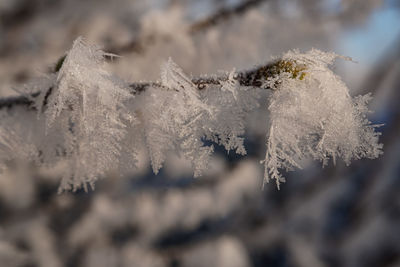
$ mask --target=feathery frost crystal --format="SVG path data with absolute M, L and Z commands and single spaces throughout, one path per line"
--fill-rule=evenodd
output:
M 257 94 L 246 95 L 237 85 L 230 80 L 226 81 L 219 85 L 210 86 L 200 91 L 190 79 L 171 59 L 162 66 L 161 77 L 161 86 L 151 87 L 135 98 L 140 111 L 141 125 L 144 131 L 145 141 L 149 151 L 154 172 L 158 173 L 168 153 L 175 152 L 189 160 L 194 168 L 194 176 L 200 176 L 203 170 L 207 168 L 210 156 L 213 151 L 213 147 L 204 145 L 203 140 L 210 140 L 222 145 L 228 150 L 235 149 L 237 153 L 245 154 L 242 135 L 244 134 L 244 117 L 248 111 L 257 107 Z M 224 92 L 221 87 L 226 87 L 229 82 L 232 92 Z
M 57 77 L 54 88 L 49 97 L 46 112 L 45 110 L 47 135 L 57 135 L 61 137 L 63 150 L 63 155 L 67 161 L 68 166 L 65 170 L 61 183 L 61 189 L 67 189 L 71 186 L 75 189 L 83 185 L 85 189 L 88 182 L 93 188 L 95 180 L 118 163 L 121 149 L 120 143 L 125 137 L 127 124 L 136 121 L 130 112 L 124 105 L 132 96 L 127 89 L 128 85 L 116 77 L 108 73 L 103 67 L 105 53 L 95 46 L 88 45 L 79 37 L 74 43 L 72 48 L 67 55 Z
M 314 49 L 304 54 L 294 51 L 289 52 L 283 56 L 281 60 L 302 67 L 304 73 L 293 79 L 293 72 L 289 70 L 269 80 L 271 87 L 275 88 L 269 101 L 270 127 L 267 143 L 267 150 L 265 160 L 265 182 L 275 178 L 278 187 L 284 179 L 278 170 L 282 169 L 291 170 L 295 167 L 300 168 L 302 159 L 310 158 L 321 161 L 325 166 L 330 158 L 335 163 L 337 158 L 341 158 L 349 165 L 352 159 L 369 158 L 377 158 L 381 153 L 382 145 L 378 143 L 379 133 L 375 132 L 376 125 L 371 125 L 366 116 L 369 111 L 366 105 L 371 98 L 370 94 L 354 98 L 350 97 L 348 89 L 338 76 L 328 68 L 339 56 L 333 53 L 325 53 Z
M 37 119 L 32 114 L 31 109 L 23 106 L 3 107 L 0 111 L 0 168 L 4 169 L 9 161 L 16 159 L 24 159 L 45 167 L 64 166 L 60 190 L 75 190 L 82 187 L 87 191 L 87 185 L 94 186 L 94 182 L 112 169 L 128 169 L 135 166 L 138 149 L 143 142 L 148 150 L 153 170 L 157 174 L 170 153 L 175 153 L 189 160 L 192 164 L 195 176 L 200 176 L 207 166 L 214 147 L 203 142 L 207 140 L 242 155 L 247 154 L 244 146 L 245 120 L 248 113 L 259 106 L 260 91 L 264 88 L 273 88 L 269 101 L 270 128 L 268 136 L 264 180 L 275 179 L 278 186 L 284 179 L 279 171 L 301 168 L 303 159 L 310 158 L 321 161 L 324 165 L 331 159 L 342 158 L 348 165 L 352 159 L 367 158 L 376 158 L 382 153 L 375 127 L 367 119 L 369 95 L 351 98 L 345 84 L 328 67 L 339 56 L 314 50 L 304 54 L 295 51 L 285 54 L 272 72 L 238 72 L 234 70 L 221 76 L 203 77 L 207 82 L 202 83 L 200 79 L 192 79 L 176 64 L 170 59 L 161 67 L 161 82 L 148 83 L 142 91 L 106 71 L 104 67 L 106 54 L 97 47 L 86 43 L 79 37 L 67 55 L 57 75 L 51 76 L 38 92 L 29 92 L 26 97 L 33 101 L 38 114 Z M 260 77 L 260 73 L 267 73 L 273 77 Z

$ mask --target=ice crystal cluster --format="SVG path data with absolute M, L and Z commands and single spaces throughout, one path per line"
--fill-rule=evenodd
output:
M 241 82 L 239 73 L 234 70 L 221 77 L 208 77 L 212 82 L 202 84 L 184 73 L 182 69 L 170 59 L 161 68 L 161 81 L 148 84 L 140 90 L 107 71 L 105 67 L 105 56 L 109 56 L 95 46 L 88 44 L 80 37 L 74 43 L 55 77 L 50 77 L 39 92 L 27 94 L 28 98 L 33 100 L 38 116 L 32 116 L 29 107 L 3 108 L 0 112 L 0 167 L 4 168 L 14 159 L 25 159 L 47 168 L 63 165 L 63 176 L 61 180 L 60 191 L 64 190 L 93 187 L 96 180 L 106 175 L 109 170 L 135 167 L 137 153 L 142 143 L 147 148 L 154 173 L 159 172 L 169 154 L 174 153 L 189 160 L 193 166 L 194 176 L 201 176 L 207 166 L 214 149 L 206 140 L 242 155 L 246 154 L 244 143 L 246 116 L 254 109 L 259 108 L 260 92 L 263 88 L 272 89 L 269 99 L 268 111 L 270 118 L 265 161 L 265 181 L 275 179 L 278 186 L 284 179 L 279 171 L 301 168 L 304 159 L 312 158 L 327 163 L 329 159 L 341 158 L 347 163 L 354 159 L 379 157 L 382 147 L 378 142 L 378 134 L 367 118 L 369 95 L 352 98 L 345 84 L 328 68 L 338 56 L 334 54 L 313 50 L 305 54 L 293 51 L 286 54 L 280 59 L 281 63 L 269 77 L 258 77 L 262 84 L 258 85 Z M 247 80 L 255 79 L 243 71 L 240 76 L 248 75 Z
M 141 125 L 137 126 L 143 131 L 146 145 L 150 155 L 153 170 L 157 174 L 169 152 L 175 152 L 191 161 L 194 169 L 194 176 L 200 176 L 207 167 L 210 156 L 213 151 L 213 146 L 204 146 L 204 140 L 209 140 L 224 146 L 227 151 L 234 150 L 240 154 L 246 154 L 243 143 L 244 126 L 244 117 L 246 113 L 258 106 L 258 94 L 253 92 L 249 94 L 247 88 L 242 88 L 232 77 L 218 85 L 210 86 L 201 91 L 190 79 L 170 58 L 167 63 L 162 66 L 161 77 L 162 88 L 156 87 L 149 87 L 146 91 L 135 97 L 136 106 L 140 115 Z
M 337 158 L 342 158 L 346 164 L 350 164 L 351 160 L 363 158 L 377 158 L 381 153 L 382 145 L 377 142 L 379 134 L 374 130 L 378 125 L 371 125 L 367 118 L 368 111 L 367 104 L 371 98 L 369 94 L 353 98 L 349 94 L 348 89 L 341 79 L 328 68 L 339 55 L 332 53 L 325 53 L 314 49 L 303 55 L 297 51 L 292 51 L 285 54 L 281 60 L 299 66 L 293 71 L 293 67 L 289 66 L 289 71 L 276 76 L 268 81 L 275 89 L 271 96 L 268 109 L 270 113 L 270 124 L 265 161 L 265 181 L 274 178 L 278 186 L 285 179 L 278 170 L 283 169 L 290 170 L 295 167 L 302 168 L 302 160 L 310 158 L 321 161 L 325 166 L 330 158 L 335 163 Z

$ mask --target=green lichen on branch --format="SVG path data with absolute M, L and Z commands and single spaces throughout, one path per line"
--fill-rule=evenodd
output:
M 269 72 L 267 77 L 275 76 L 279 75 L 283 73 L 287 73 L 291 74 L 291 78 L 296 79 L 303 80 L 307 74 L 306 69 L 307 71 L 307 66 L 303 64 L 299 64 L 295 61 L 287 60 L 279 60 L 272 64 L 268 70 Z
M 238 73 L 240 85 L 247 86 L 259 87 L 265 89 L 277 89 L 273 86 L 271 87 L 270 83 L 265 83 L 270 79 L 277 77 L 284 73 L 288 73 L 290 78 L 302 80 L 306 77 L 307 73 L 307 66 L 304 64 L 300 64 L 293 60 L 280 59 L 268 64 L 259 66 L 251 70 L 243 71 Z

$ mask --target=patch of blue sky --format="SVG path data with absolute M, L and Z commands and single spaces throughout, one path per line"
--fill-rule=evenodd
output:
M 374 12 L 365 27 L 355 28 L 347 30 L 341 37 L 339 41 L 338 52 L 344 55 L 351 55 L 354 60 L 362 62 L 364 64 L 371 64 L 381 56 L 400 35 L 400 11 L 397 9 L 387 7 L 381 8 Z

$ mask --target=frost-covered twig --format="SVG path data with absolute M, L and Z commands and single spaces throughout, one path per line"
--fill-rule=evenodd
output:
M 282 72 L 292 72 L 294 73 L 300 71 L 295 68 L 291 69 L 291 67 L 284 67 L 283 64 L 289 64 L 279 60 L 274 61 L 248 70 L 238 71 L 234 72 L 233 79 L 238 81 L 239 85 L 244 86 L 249 86 L 254 88 L 267 89 L 272 89 L 269 83 L 265 83 L 265 81 Z M 35 99 L 40 96 L 40 92 L 38 91 L 33 93 L 17 96 L 0 98 L 0 109 L 10 109 L 19 106 L 23 106 L 29 109 L 36 110 Z M 229 73 L 221 75 L 206 75 L 199 77 L 195 77 L 191 78 L 192 83 L 196 86 L 199 91 L 209 86 L 213 86 L 218 85 L 229 80 Z M 153 81 L 155 82 L 138 82 L 130 83 L 128 88 L 132 95 L 137 95 L 149 88 L 164 88 L 161 82 Z M 41 88 L 41 92 L 45 91 L 44 100 L 44 105 L 46 105 L 48 97 L 52 94 L 52 87 L 48 88 Z M 57 70 L 57 71 L 62 67 L 62 63 Z
M 207 167 L 214 146 L 205 144 L 206 139 L 242 155 L 247 154 L 244 145 L 245 121 L 247 114 L 259 106 L 260 89 L 273 89 L 269 99 L 270 130 L 268 136 L 265 164 L 265 181 L 274 178 L 278 186 L 284 179 L 280 171 L 302 167 L 304 159 L 314 159 L 326 164 L 329 159 L 341 158 L 348 164 L 354 159 L 378 157 L 382 153 L 375 127 L 367 120 L 369 95 L 352 98 L 343 82 L 328 67 L 338 56 L 333 53 L 325 53 L 314 49 L 306 53 L 290 51 L 271 64 L 240 72 L 232 71 L 223 75 L 191 78 L 170 59 L 161 68 L 161 81 L 155 82 L 130 84 L 111 74 L 104 67 L 106 54 L 97 47 L 89 45 L 79 38 L 68 53 L 57 74 L 50 77 L 43 88 L 33 87 L 40 90 L 20 97 L 0 101 L 0 168 L 5 168 L 8 161 L 18 158 L 29 160 L 46 167 L 65 164 L 60 190 L 76 189 L 81 187 L 94 186 L 94 182 L 112 169 L 122 171 L 135 166 L 137 153 L 142 143 L 146 145 L 154 172 L 158 173 L 170 153 L 176 153 L 192 163 L 195 176 L 200 176 Z M 32 109 L 37 110 L 37 121 L 32 114 Z

